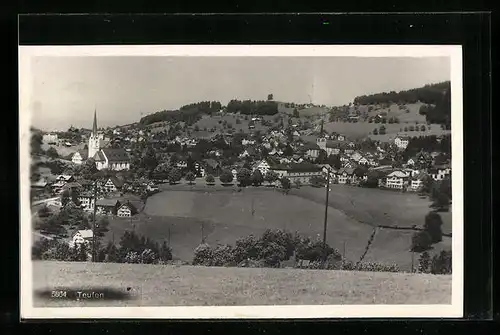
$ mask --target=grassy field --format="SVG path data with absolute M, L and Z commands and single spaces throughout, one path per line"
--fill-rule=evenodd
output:
M 236 239 L 252 234 L 260 235 L 267 229 L 284 229 L 314 238 L 322 235 L 324 219 L 324 190 L 305 187 L 299 190 L 294 190 L 287 196 L 269 189 L 245 189 L 241 192 L 237 192 L 232 188 L 196 186 L 192 188 L 186 185 L 177 185 L 149 198 L 143 213 L 132 219 L 112 218 L 106 239 L 117 242 L 125 230 L 133 229 L 137 232 L 160 242 L 164 240 L 170 241 L 174 258 L 188 261 L 192 261 L 194 249 L 201 243 L 202 237 L 211 245 L 228 243 L 233 245 Z M 367 241 L 373 230 L 373 225 L 383 224 L 388 225 L 395 224 L 409 226 L 414 224 L 421 225 L 428 210 L 428 202 L 413 194 L 400 194 L 378 190 L 368 190 L 350 187 L 344 191 L 341 185 L 333 185 L 328 216 L 327 242 L 343 253 L 345 248 L 345 257 L 353 261 L 357 261 L 364 251 Z M 379 229 L 365 260 L 397 263 L 402 270 L 410 271 L 412 262 L 411 255 L 408 251 L 413 231 Z M 434 252 L 450 248 L 451 239 L 445 237 L 442 242 L 434 246 Z M 451 222 L 444 216 L 445 226 L 443 230 L 451 229 Z M 356 198 L 354 207 L 351 203 Z M 252 216 L 252 201 L 254 212 Z
M 61 288 L 86 289 L 112 288 L 129 295 L 131 299 L 118 301 L 101 300 L 91 301 L 43 300 L 35 294 L 34 307 L 94 307 L 111 306 L 115 307 L 134 306 L 191 306 L 195 305 L 230 306 L 246 305 L 369 304 L 451 304 L 451 276 L 391 273 L 282 269 L 222 268 L 128 264 L 59 262 L 53 261 L 33 261 L 34 290 Z

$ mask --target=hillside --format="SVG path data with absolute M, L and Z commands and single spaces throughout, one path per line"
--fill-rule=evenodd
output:
M 244 268 L 227 268 L 157 265 L 98 263 L 88 263 L 45 261 L 33 261 L 34 290 L 41 290 L 62 287 L 78 289 L 112 288 L 126 294 L 128 286 L 130 300 L 114 301 L 105 300 L 91 301 L 44 300 L 35 295 L 34 300 L 35 307 L 136 306 L 183 306 L 204 305 L 235 306 L 239 305 L 348 304 L 451 304 L 451 276 L 397 273 L 286 269 Z

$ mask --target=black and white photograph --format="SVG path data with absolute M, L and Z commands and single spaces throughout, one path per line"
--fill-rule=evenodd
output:
M 353 46 L 205 46 L 172 45 L 166 46 L 20 46 L 20 96 L 21 312 L 25 317 L 76 318 L 132 317 L 141 318 L 461 317 L 463 308 L 462 64 L 460 46 Z

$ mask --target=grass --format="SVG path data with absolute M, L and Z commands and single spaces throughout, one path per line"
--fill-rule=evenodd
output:
M 222 268 L 129 264 L 59 262 L 53 261 L 33 261 L 34 290 L 60 288 L 86 289 L 111 288 L 128 293 L 134 300 L 116 301 L 86 301 L 42 300 L 35 296 L 34 303 L 35 307 L 146 306 L 183 306 L 206 305 L 218 306 L 259 305 L 364 304 L 451 304 L 451 276 L 394 273 L 283 269 Z
M 237 239 L 251 234 L 260 235 L 267 229 L 284 229 L 314 238 L 322 237 L 324 220 L 324 190 L 307 187 L 292 191 L 288 196 L 268 189 L 245 189 L 241 192 L 237 192 L 232 188 L 177 185 L 171 188 L 166 186 L 165 191 L 148 198 L 144 213 L 132 219 L 113 218 L 110 223 L 110 230 L 105 240 L 113 240 L 117 243 L 125 230 L 132 229 L 159 242 L 170 240 L 174 258 L 188 261 L 192 261 L 194 249 L 202 242 L 202 236 L 210 245 L 223 244 L 233 244 Z M 388 191 L 364 189 L 338 185 L 333 185 L 328 215 L 327 242 L 343 253 L 345 244 L 345 257 L 356 262 L 363 253 L 374 225 L 383 224 L 395 224 L 404 225 L 423 224 L 424 217 L 428 210 L 428 202 L 414 194 L 399 194 Z M 380 229 L 377 233 L 365 260 L 384 262 L 395 262 L 403 270 L 410 271 L 412 260 L 409 248 L 413 231 Z M 434 252 L 451 248 L 451 239 L 445 237 L 443 242 L 436 244 Z M 352 205 L 351 199 L 356 199 L 356 207 Z M 252 201 L 255 212 L 252 217 Z

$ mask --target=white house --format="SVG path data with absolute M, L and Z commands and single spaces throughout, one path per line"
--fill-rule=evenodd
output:
M 363 165 L 369 165 L 370 163 L 370 162 L 367 158 L 363 157 L 361 157 L 357 162 L 358 164 Z
M 421 172 L 417 175 L 411 178 L 410 189 L 413 191 L 417 191 L 423 186 L 423 182 L 426 176 L 426 174 Z
M 409 180 L 410 174 L 404 171 L 398 170 L 392 172 L 387 175 L 386 180 L 385 186 L 388 188 L 397 189 L 402 189 L 407 185 Z
M 47 144 L 57 144 L 58 142 L 58 135 L 56 134 L 44 134 L 42 137 L 42 141 Z
M 176 165 L 178 169 L 179 168 L 181 169 L 183 168 L 187 168 L 188 165 L 186 161 L 182 160 L 181 160 L 179 161 L 178 161 Z
M 93 232 L 90 228 L 85 230 L 79 230 L 73 235 L 72 242 L 73 245 L 88 244 L 92 243 L 93 236 Z
M 395 145 L 400 149 L 406 149 L 409 143 L 409 138 L 406 136 L 397 136 L 394 140 Z

